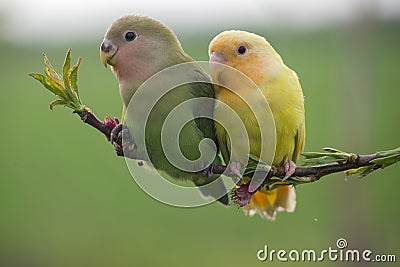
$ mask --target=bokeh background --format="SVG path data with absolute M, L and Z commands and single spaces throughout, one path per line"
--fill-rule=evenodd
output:
M 400 96 L 400 2 L 395 0 L 279 1 L 150 1 L 76 1 L 16 0 L 0 3 L 0 110 L 1 114 L 0 163 L 0 266 L 237 266 L 284 265 L 288 263 L 258 261 L 255 254 L 266 245 L 271 249 L 308 249 L 323 250 L 335 246 L 337 238 L 346 238 L 350 249 L 371 249 L 376 254 L 396 254 L 399 261 L 400 211 L 398 200 L 400 184 L 400 165 L 377 171 L 364 179 L 345 179 L 343 174 L 330 175 L 317 183 L 297 187 L 298 204 L 294 214 L 281 213 L 273 223 L 257 217 L 246 217 L 235 207 L 225 208 L 217 204 L 187 209 L 168 206 L 154 200 L 139 189 L 132 178 L 123 159 L 115 156 L 112 148 L 98 132 L 86 125 L 66 107 L 50 111 L 47 104 L 54 98 L 25 73 L 43 70 L 42 51 L 46 52 L 58 70 L 68 48 L 72 48 L 74 58 L 83 57 L 80 73 L 80 89 L 82 101 L 100 116 L 120 116 L 121 106 L 116 81 L 111 72 L 104 69 L 98 58 L 98 47 L 109 24 L 117 17 L 128 13 L 148 15 L 162 21 L 175 30 L 185 50 L 197 60 L 207 60 L 208 42 L 224 29 L 240 29 L 255 32 L 266 37 L 281 55 L 286 63 L 299 74 L 305 96 L 307 133 L 306 151 L 317 151 L 327 146 L 364 154 L 398 147 L 400 142 L 399 104 Z M 351 266 L 365 263 L 326 262 L 317 265 Z

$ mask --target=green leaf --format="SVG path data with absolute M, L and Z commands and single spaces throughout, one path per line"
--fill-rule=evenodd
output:
M 66 93 L 68 97 L 68 100 L 72 101 L 76 100 L 77 97 L 75 96 L 69 80 L 69 73 L 71 57 L 71 49 L 69 49 L 66 55 L 66 58 L 65 58 L 62 70 L 64 86 L 66 89 Z
M 375 170 L 374 165 L 368 165 L 370 166 L 359 167 L 361 168 L 347 170 L 346 173 L 347 176 L 357 176 L 361 177 L 361 178 L 366 176 Z
M 334 153 L 343 155 L 347 155 L 349 158 L 351 155 L 352 154 L 342 151 L 341 151 L 337 149 L 328 147 L 324 147 L 326 148 L 323 148 L 323 150 L 328 152 L 330 153 Z
M 249 159 L 254 160 L 252 161 L 259 162 L 260 160 L 260 158 L 254 155 L 250 154 L 249 155 Z
M 71 50 L 70 48 L 67 52 L 64 62 L 62 70 L 63 77 L 68 77 L 68 73 L 70 68 L 71 54 Z
M 63 105 L 68 107 L 77 111 L 83 110 L 86 107 L 81 103 L 78 92 L 78 69 L 81 62 L 81 58 L 79 58 L 77 63 L 70 70 L 71 62 L 71 49 L 69 49 L 66 55 L 64 63 L 62 69 L 62 76 L 58 74 L 50 62 L 45 54 L 42 55 L 44 56 L 45 72 L 46 76 L 41 74 L 33 73 L 29 73 L 30 76 L 41 82 L 44 87 L 52 92 L 59 98 L 50 103 L 50 109 L 58 105 Z
M 59 85 L 49 78 L 41 74 L 35 73 L 28 73 L 28 75 L 32 77 L 38 81 L 47 89 L 56 95 L 62 98 L 66 96 L 62 89 Z
M 330 156 L 320 156 L 322 157 L 312 158 L 308 158 L 303 160 L 303 162 L 302 166 L 308 166 L 319 165 L 326 164 L 335 163 L 339 160 L 338 159 Z
M 45 72 L 48 77 L 52 77 L 55 81 L 56 79 L 61 85 L 61 78 L 58 73 L 57 73 L 52 65 L 48 59 L 45 53 L 43 53 L 45 68 Z
M 302 154 L 306 159 L 311 158 L 327 157 L 325 156 L 331 157 L 336 159 L 347 160 L 351 155 L 352 154 L 344 153 L 340 153 L 334 152 L 336 153 L 326 152 L 303 152 Z
M 67 103 L 62 99 L 57 99 L 53 101 L 50 103 L 50 108 L 52 111 L 54 107 L 60 105 L 67 105 Z
M 336 163 L 334 162 L 350 161 L 354 160 L 356 158 L 354 154 L 349 153 L 341 151 L 337 149 L 326 147 L 328 148 L 324 148 L 325 152 L 303 152 L 302 155 L 304 159 L 303 160 L 303 166 L 307 166 L 318 165 Z
M 379 153 L 379 155 L 384 157 L 394 155 L 400 155 L 400 147 L 392 150 L 384 151 L 377 152 L 378 155 Z
M 375 164 L 382 165 L 384 167 L 391 165 L 399 161 L 400 161 L 400 155 L 390 155 L 392 156 L 381 157 L 370 161 L 370 162 Z
M 80 65 L 82 59 L 81 56 L 78 60 L 77 64 L 73 66 L 71 70 L 69 72 L 68 77 L 72 88 L 76 94 L 77 97 L 80 102 L 80 100 L 78 86 L 78 79 L 77 75 L 78 73 L 78 69 Z
M 341 153 L 343 152 L 334 148 L 326 147 L 324 147 L 323 150 L 331 153 Z

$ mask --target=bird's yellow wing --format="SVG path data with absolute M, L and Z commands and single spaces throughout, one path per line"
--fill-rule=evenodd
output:
M 304 123 L 300 125 L 295 136 L 295 149 L 293 153 L 292 159 L 295 163 L 300 156 L 303 151 L 304 147 L 305 139 L 305 127 Z

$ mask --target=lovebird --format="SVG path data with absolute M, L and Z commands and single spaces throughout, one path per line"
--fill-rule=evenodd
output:
M 285 65 L 281 57 L 264 37 L 244 31 L 230 30 L 218 34 L 210 43 L 209 47 L 210 67 L 215 89 L 216 99 L 227 105 L 237 113 L 244 126 L 248 136 L 250 154 L 265 162 L 270 162 L 274 166 L 285 166 L 285 180 L 292 175 L 296 167 L 295 162 L 303 151 L 305 139 L 305 121 L 304 98 L 297 74 Z M 278 211 L 294 212 L 296 201 L 295 188 L 280 181 L 281 186 L 269 191 L 272 186 L 260 188 L 247 199 L 242 199 L 243 210 L 250 215 L 257 213 L 262 217 L 273 220 Z M 240 122 L 228 119 L 227 125 L 231 126 L 228 132 L 221 124 L 216 123 L 216 131 L 224 162 L 230 162 L 229 168 L 240 177 L 239 169 L 247 162 L 248 155 L 240 143 L 237 147 L 228 140 L 243 138 L 243 133 L 235 125 Z M 223 105 L 218 102 L 215 106 L 214 117 L 216 121 L 227 120 Z M 256 119 L 254 113 L 261 113 L 268 109 L 272 113 L 270 117 L 261 122 Z M 271 142 L 272 136 L 270 127 L 275 127 L 275 143 Z M 251 81 L 239 81 L 237 72 Z M 263 152 L 261 147 L 262 143 L 266 144 L 267 150 Z M 263 132 L 267 138 L 261 139 L 260 136 Z M 230 73 L 230 67 L 234 69 L 237 73 Z M 232 154 L 232 148 L 236 148 L 236 152 Z M 226 88 L 232 86 L 233 90 Z M 243 101 L 245 97 L 249 101 Z
M 158 21 L 144 16 L 128 15 L 119 18 L 113 22 L 107 31 L 100 47 L 100 57 L 104 66 L 110 65 L 118 81 L 120 94 L 123 104 L 123 116 L 127 116 L 126 111 L 131 100 L 151 77 L 168 68 L 181 64 L 188 64 L 183 71 L 166 77 L 162 75 L 161 80 L 154 82 L 155 86 L 149 86 L 139 94 L 146 95 L 131 105 L 142 107 L 153 106 L 147 117 L 128 115 L 136 118 L 139 124 L 145 119 L 145 136 L 140 136 L 134 125 L 129 131 L 133 142 L 143 137 L 145 148 L 138 146 L 138 157 L 141 158 L 142 154 L 147 153 L 146 158 L 161 175 L 168 178 L 193 181 L 195 185 L 200 186 L 214 181 L 218 176 L 205 174 L 210 167 L 216 165 L 221 165 L 221 161 L 217 154 L 218 150 L 218 143 L 215 133 L 215 127 L 211 118 L 214 107 L 214 101 L 215 93 L 209 77 L 197 63 L 188 55 L 184 51 L 177 37 L 169 28 Z M 182 129 L 173 134 L 162 136 L 162 130 L 168 115 L 181 104 L 191 99 L 195 100 L 203 97 L 213 101 L 197 101 L 189 102 L 175 118 L 174 122 L 181 117 L 189 118 L 186 124 L 182 124 Z M 189 162 L 187 168 L 181 168 L 172 162 L 163 147 L 177 142 L 178 150 Z M 223 183 L 220 179 L 213 188 L 205 190 L 200 189 L 204 195 L 209 195 L 226 205 L 230 202 Z M 200 81 L 177 86 L 164 95 L 161 94 L 157 101 L 152 102 L 151 97 L 158 94 L 169 83 L 175 79 L 174 75 L 177 75 L 177 80 L 184 78 L 189 81 Z M 201 161 L 202 152 L 200 146 L 205 151 L 210 151 L 208 160 Z M 112 142 L 121 134 L 121 127 L 116 127 L 119 133 L 112 133 Z M 201 116 L 206 113 L 207 117 Z M 219 192 L 224 192 L 223 196 Z

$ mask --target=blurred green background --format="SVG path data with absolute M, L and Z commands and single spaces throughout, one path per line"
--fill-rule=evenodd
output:
M 74 60 L 79 56 L 83 57 L 80 73 L 80 92 L 83 103 L 92 108 L 99 117 L 110 116 L 120 117 L 121 107 L 116 80 L 110 71 L 105 70 L 98 58 L 99 35 L 98 40 L 81 42 L 67 42 L 56 45 L 46 43 L 31 45 L 27 42 L 15 43 L 0 39 L 1 114 L 0 163 L 0 266 L 235 266 L 286 265 L 277 261 L 261 263 L 257 260 L 256 253 L 266 245 L 271 249 L 310 249 L 321 250 L 336 246 L 336 239 L 345 238 L 352 249 L 370 249 L 376 254 L 396 254 L 400 257 L 398 191 L 400 187 L 400 165 L 377 171 L 364 179 L 345 179 L 343 174 L 330 175 L 315 183 L 297 187 L 297 209 L 293 214 L 279 213 L 275 222 L 265 221 L 257 215 L 251 218 L 235 207 L 227 208 L 214 204 L 199 208 L 178 208 L 165 205 L 153 199 L 140 190 L 132 178 L 123 159 L 115 156 L 112 148 L 101 134 L 81 122 L 79 118 L 66 108 L 56 108 L 53 112 L 47 107 L 53 96 L 25 73 L 33 71 L 39 72 L 43 69 L 42 52 L 46 53 L 58 70 L 61 66 L 67 49 L 72 47 Z M 399 66 L 400 24 L 398 20 L 385 21 L 367 16 L 350 23 L 305 31 L 285 29 L 265 32 L 262 27 L 245 29 L 264 35 L 281 55 L 286 63 L 298 73 L 305 93 L 307 135 L 305 151 L 317 151 L 324 147 L 329 146 L 353 152 L 367 153 L 399 147 L 400 126 L 399 122 L 400 78 Z M 218 31 L 211 30 L 207 35 L 190 33 L 178 35 L 185 50 L 197 60 L 207 60 L 207 44 Z M 326 261 L 317 265 L 351 266 L 357 263 L 331 262 Z

